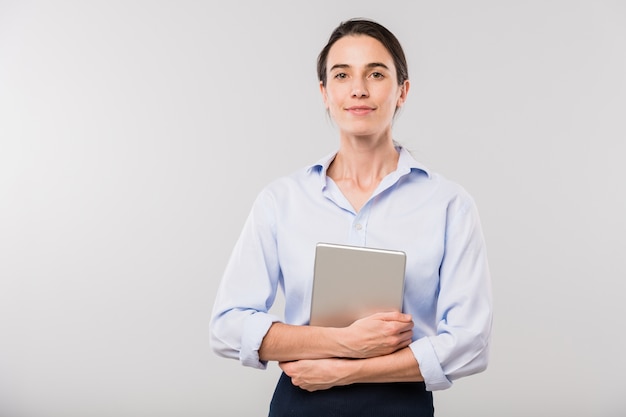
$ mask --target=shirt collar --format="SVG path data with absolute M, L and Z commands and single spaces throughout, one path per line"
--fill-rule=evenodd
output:
M 429 169 L 417 161 L 407 149 L 397 144 L 396 149 L 400 153 L 396 172 L 395 170 L 396 175 L 400 176 L 413 171 L 421 171 L 429 178 L 431 178 L 431 173 Z M 315 172 L 319 174 L 324 186 L 325 184 L 326 172 L 331 163 L 334 159 L 338 151 L 335 151 L 325 156 L 312 165 L 307 168 L 307 172 L 311 173 Z

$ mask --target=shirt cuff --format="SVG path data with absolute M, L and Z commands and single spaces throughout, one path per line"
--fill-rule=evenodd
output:
M 447 378 L 442 368 L 438 358 L 428 337 L 424 337 L 417 340 L 409 346 L 413 353 L 419 365 L 421 373 L 428 391 L 444 390 L 449 388 L 452 386 L 452 382 Z
M 258 351 L 265 336 L 273 323 L 281 320 L 273 315 L 262 313 L 256 313 L 246 317 L 242 334 L 242 343 L 239 355 L 239 359 L 242 365 L 260 369 L 266 369 L 267 365 L 267 361 L 260 361 Z

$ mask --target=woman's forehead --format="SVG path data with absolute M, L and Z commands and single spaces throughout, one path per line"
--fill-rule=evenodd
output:
M 392 69 L 394 63 L 391 55 L 382 43 L 375 38 L 365 35 L 347 35 L 336 41 L 330 49 L 327 58 L 327 68 L 331 69 L 334 66 L 359 66 L 368 65 L 375 62 L 379 62 Z

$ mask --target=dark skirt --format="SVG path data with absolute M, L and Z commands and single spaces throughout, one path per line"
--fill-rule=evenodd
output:
M 434 412 L 432 392 L 425 390 L 425 384 L 421 382 L 401 383 L 366 383 L 335 387 L 325 390 L 309 392 L 293 385 L 290 377 L 283 373 L 278 382 L 270 406 L 269 417 L 285 417 L 289 416 L 306 417 L 383 417 L 387 416 L 400 417 L 432 417 Z

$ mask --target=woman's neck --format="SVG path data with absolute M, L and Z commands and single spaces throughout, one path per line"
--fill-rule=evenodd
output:
M 330 166 L 327 174 L 336 181 L 338 179 L 350 179 L 359 183 L 365 183 L 374 181 L 377 183 L 388 174 L 396 169 L 399 155 L 395 148 L 394 142 L 390 137 L 377 139 L 359 138 L 349 138 L 343 137 L 341 139 L 339 151 Z
M 392 139 L 382 141 L 372 141 L 342 140 L 340 148 L 337 154 L 328 169 L 327 174 L 336 184 L 357 212 L 369 199 L 384 177 L 396 170 L 399 157 Z

